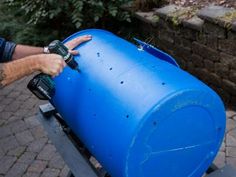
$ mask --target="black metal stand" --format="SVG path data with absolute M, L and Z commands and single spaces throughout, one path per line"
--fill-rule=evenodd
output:
M 60 154 L 70 169 L 72 171 L 68 175 L 68 177 L 111 177 L 103 168 L 97 169 L 95 167 L 89 160 L 92 156 L 90 152 L 86 148 L 83 144 L 74 134 L 70 129 L 65 122 L 50 103 L 39 106 L 40 112 L 37 116 L 47 133 L 49 138 L 55 146 L 57 150 Z M 207 176 L 205 177 L 236 177 L 236 170 L 228 165 L 221 169 L 218 169 L 213 163 L 206 172 Z
M 85 148 L 83 144 L 73 133 L 60 116 L 56 111 L 54 107 L 50 104 L 47 104 L 39 106 L 40 112 L 37 117 L 43 126 L 47 133 L 49 138 L 52 142 L 70 169 L 71 171 L 68 177 L 110 177 L 104 169 L 100 168 L 101 169 L 96 169 L 92 163 L 88 160 L 92 157 L 89 151 Z

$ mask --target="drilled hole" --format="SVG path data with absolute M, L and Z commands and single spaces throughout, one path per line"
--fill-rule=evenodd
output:
M 155 122 L 154 120 L 153 125 L 156 126 L 157 124 L 156 120 Z
M 113 68 L 112 67 L 108 70 L 112 70 Z
M 163 82 L 162 85 L 163 85 L 167 84 Z
M 112 155 L 110 154 L 108 155 L 110 159 L 112 159 Z
M 100 57 L 100 53 L 98 51 L 97 56 L 98 57 Z
M 95 117 L 98 115 L 94 114 L 92 115 Z
M 91 90 L 89 87 L 88 91 L 90 92 Z
M 124 81 L 121 81 L 120 84 L 124 84 Z
M 129 118 L 129 115 L 126 115 L 126 118 Z

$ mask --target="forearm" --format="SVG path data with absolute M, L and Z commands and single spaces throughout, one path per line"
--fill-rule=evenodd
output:
M 43 48 L 41 47 L 34 47 L 23 45 L 18 45 L 20 44 L 16 45 L 12 58 L 14 60 L 20 59 L 31 55 L 42 54 L 43 52 Z
M 4 63 L 0 64 L 0 88 L 1 88 L 13 82 L 38 70 L 39 70 L 39 64 L 37 60 L 37 56 L 29 56 L 31 57 L 26 57 L 19 60 L 16 60 L 8 63 Z

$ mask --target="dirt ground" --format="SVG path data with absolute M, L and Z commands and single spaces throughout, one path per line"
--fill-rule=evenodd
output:
M 178 5 L 183 6 L 196 6 L 203 7 L 211 4 L 224 6 L 227 7 L 232 7 L 236 8 L 236 0 L 168 0 L 169 2 L 169 3 Z

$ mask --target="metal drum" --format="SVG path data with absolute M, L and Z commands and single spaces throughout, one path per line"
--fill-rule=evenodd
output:
M 107 31 L 95 29 L 91 29 L 78 32 L 64 41 L 68 41 L 78 36 L 89 34 L 93 36 L 92 40 L 83 44 L 77 48 L 81 54 L 75 57 L 79 65 L 81 72 L 79 73 L 66 67 L 62 74 L 55 78 L 56 91 L 55 95 L 51 101 L 69 126 L 112 177 L 201 177 L 212 162 L 218 151 L 224 135 L 225 127 L 225 111 L 221 100 L 216 93 L 203 83 L 178 67 L 174 59 L 163 52 L 141 41 L 137 40 L 139 47 Z

